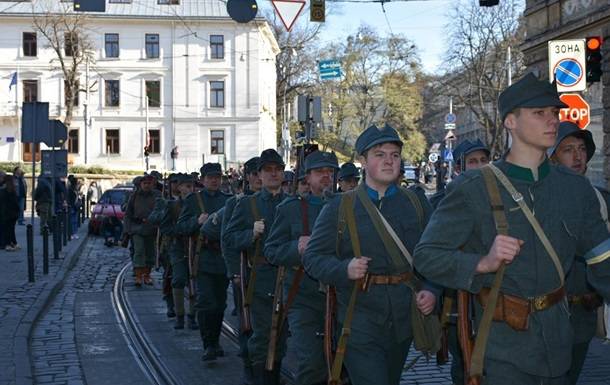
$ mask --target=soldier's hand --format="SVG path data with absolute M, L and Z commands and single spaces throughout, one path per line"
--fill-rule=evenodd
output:
M 253 231 L 254 239 L 257 239 L 264 233 L 265 229 L 265 225 L 263 220 L 259 220 L 254 222 Z
M 208 214 L 206 213 L 202 213 L 198 218 L 198 224 L 202 225 L 207 220 L 208 216 Z
M 427 290 L 422 290 L 417 293 L 416 298 L 416 303 L 418 308 L 422 314 L 427 315 L 431 313 L 434 309 L 436 302 L 436 296 L 431 292 Z
M 477 273 L 485 273 L 496 272 L 502 264 L 510 264 L 520 252 L 520 249 L 524 242 L 521 240 L 509 236 L 501 235 L 497 235 L 491 248 L 488 254 L 481 259 L 478 264 L 476 270 Z
M 303 256 L 305 252 L 310 236 L 300 236 L 298 240 L 298 249 L 299 255 Z
M 234 275 L 232 279 L 233 285 L 234 285 L 238 287 L 241 285 L 241 279 L 239 275 Z
M 364 277 L 368 270 L 368 262 L 372 259 L 364 256 L 359 258 L 354 258 L 349 262 L 348 267 L 348 278 L 352 280 L 356 280 L 360 279 Z

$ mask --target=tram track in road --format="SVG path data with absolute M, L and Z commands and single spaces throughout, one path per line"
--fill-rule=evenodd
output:
M 153 385 L 187 385 L 167 364 L 164 359 L 139 321 L 134 309 L 129 300 L 129 294 L 125 287 L 126 275 L 130 273 L 132 265 L 130 261 L 122 268 L 115 281 L 111 295 L 113 309 L 122 334 L 131 353 L 144 374 Z M 237 328 L 229 322 L 223 321 L 222 333 L 229 342 L 237 347 L 239 346 L 239 333 Z M 287 367 L 282 367 L 282 384 L 294 384 L 294 374 Z

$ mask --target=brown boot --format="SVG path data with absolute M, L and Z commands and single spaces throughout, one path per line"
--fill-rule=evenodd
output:
M 141 287 L 142 285 L 142 268 L 138 267 L 136 267 L 134 268 L 135 278 L 135 286 L 137 287 Z
M 151 267 L 147 266 L 148 267 L 143 268 L 144 273 L 143 274 L 143 281 L 145 285 L 153 285 L 153 281 L 150 275 L 151 271 Z

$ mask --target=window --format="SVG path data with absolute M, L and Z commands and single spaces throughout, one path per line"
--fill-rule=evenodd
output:
M 79 130 L 77 129 L 70 129 L 68 135 L 68 140 L 67 147 L 68 153 L 77 154 L 79 153 Z
M 106 154 L 120 154 L 120 146 L 119 129 L 106 129 Z
M 31 57 L 37 57 L 37 36 L 36 32 L 23 32 L 23 52 L 24 56 Z
M 119 34 L 115 33 L 106 33 L 105 36 L 105 58 L 119 58 Z
M 224 154 L 224 130 L 212 130 L 211 133 L 211 154 Z
M 38 81 L 36 80 L 23 80 L 23 101 L 26 102 L 34 102 L 38 101 Z
M 132 0 L 110 0 L 107 2 L 112 3 L 124 3 L 128 4 L 132 3 Z
M 145 34 L 145 44 L 146 58 L 159 58 L 159 34 Z
M 73 90 L 73 96 L 72 94 L 73 102 L 73 106 L 78 106 L 79 104 L 79 87 L 80 89 L 79 81 L 77 80 Z M 67 90 L 69 89 L 68 83 L 65 79 L 64 82 L 64 103 L 66 107 L 68 104 L 68 94 Z
M 105 107 L 118 107 L 120 104 L 120 85 L 119 80 L 105 80 Z
M 148 107 L 160 107 L 160 81 L 146 81 L 145 84 L 147 100 L 148 100 Z
M 32 144 L 30 143 L 23 143 L 23 147 L 22 160 L 25 162 L 31 162 L 32 160 Z M 36 162 L 40 161 L 41 157 L 40 148 L 40 144 L 38 143 L 33 147 L 35 148 L 36 156 Z
M 224 81 L 210 81 L 210 107 L 217 107 L 224 108 Z
M 158 0 L 158 4 L 174 5 L 178 5 L 180 4 L 180 0 Z
M 160 149 L 160 130 L 149 130 L 149 152 L 152 154 L 160 154 L 161 150 Z
M 210 35 L 210 39 L 211 57 L 213 59 L 224 59 L 224 36 L 222 35 Z
M 73 56 L 78 54 L 78 38 L 75 33 L 67 32 L 64 35 L 64 52 L 65 56 Z

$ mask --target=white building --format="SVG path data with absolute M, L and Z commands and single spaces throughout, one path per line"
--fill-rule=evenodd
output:
M 71 162 L 78 165 L 97 165 L 112 169 L 145 169 L 144 145 L 149 142 L 151 150 L 149 161 L 151 168 L 168 171 L 173 165 L 170 153 L 175 146 L 179 154 L 175 162 L 175 169 L 185 171 L 198 170 L 203 161 L 217 161 L 227 164 L 242 162 L 268 148 L 276 148 L 275 57 L 280 50 L 269 26 L 262 17 L 246 24 L 238 24 L 228 17 L 225 2 L 218 0 L 106 0 L 106 12 L 90 14 L 85 32 L 95 45 L 95 61 L 89 64 L 89 84 L 93 89 L 89 96 L 90 124 L 85 136 L 84 110 L 85 94 L 81 91 L 69 135 L 68 147 Z M 43 36 L 33 28 L 32 12 L 42 12 L 42 7 L 65 7 L 67 2 L 56 0 L 34 0 L 34 10 L 31 2 L 9 2 L 2 0 L 0 4 L 0 161 L 31 160 L 30 146 L 20 144 L 20 110 L 22 101 L 48 102 L 50 119 L 61 119 L 65 113 L 63 76 L 57 65 L 56 56 Z M 83 64 L 79 84 L 86 84 L 86 69 Z M 16 72 L 18 85 L 9 87 Z

